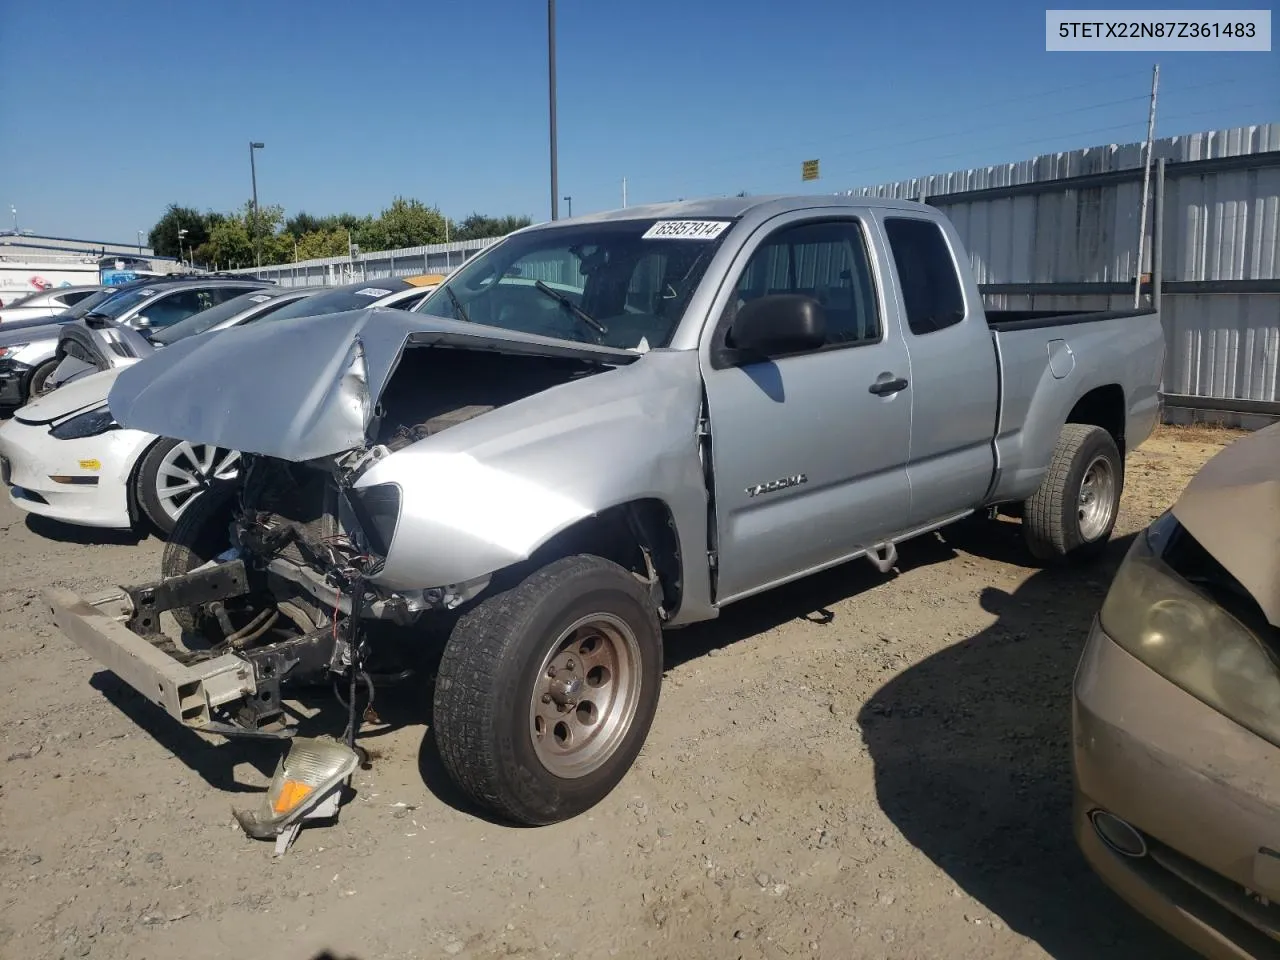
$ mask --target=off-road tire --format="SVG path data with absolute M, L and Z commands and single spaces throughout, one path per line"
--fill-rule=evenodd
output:
M 238 485 L 230 481 L 218 481 L 192 502 L 178 518 L 168 537 L 162 553 L 161 570 L 162 577 L 181 576 L 211 560 L 231 547 L 228 530 L 233 514 Z M 202 626 L 197 607 L 175 607 L 170 611 L 184 632 L 197 634 Z
M 648 589 L 637 577 L 619 565 L 596 556 L 582 554 L 556 560 L 530 574 L 521 582 L 487 598 L 460 617 L 448 640 L 437 675 L 432 730 L 446 771 L 469 798 L 501 817 L 527 825 L 544 825 L 575 817 L 606 797 L 628 772 L 642 748 L 657 710 L 662 673 L 662 630 Z M 613 751 L 597 769 L 572 779 L 553 774 L 536 755 L 531 732 L 530 708 L 544 659 L 562 633 L 582 617 L 606 614 L 625 622 L 638 642 L 640 687 L 635 712 Z
M 1024 502 L 1022 524 L 1026 544 L 1033 557 L 1045 563 L 1084 562 L 1096 558 L 1107 546 L 1118 515 L 1123 483 L 1123 459 L 1114 439 L 1105 429 L 1094 425 L 1067 423 L 1062 429 L 1047 472 L 1037 492 Z M 1113 479 L 1109 501 L 1109 517 L 1101 530 L 1088 536 L 1082 531 L 1080 493 L 1086 473 L 1100 457 L 1109 468 Z
M 52 359 L 41 364 L 34 369 L 27 381 L 25 403 L 33 402 L 41 397 L 40 391 L 51 374 L 55 371 L 59 364 L 59 359 Z

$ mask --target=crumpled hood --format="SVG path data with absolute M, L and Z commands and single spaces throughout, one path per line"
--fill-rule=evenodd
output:
M 1171 510 L 1178 521 L 1252 595 L 1271 624 L 1280 628 L 1280 422 L 1236 441 L 1211 458 L 1189 484 Z
M 369 419 L 406 346 L 439 346 L 597 360 L 611 363 L 630 362 L 640 356 L 634 351 L 576 343 L 390 308 L 374 307 L 340 313 L 271 321 L 197 335 L 179 341 L 122 370 L 107 399 L 114 417 L 120 425 L 161 435 L 299 462 L 335 454 L 364 445 Z M 359 355 L 366 387 L 359 388 L 348 375 Z M 370 403 L 362 404 L 353 390 L 366 390 Z
M 116 368 L 94 373 L 66 384 L 18 409 L 13 416 L 23 423 L 40 424 L 52 423 L 75 413 L 86 411 L 98 406 L 107 400 L 109 391 L 120 371 Z

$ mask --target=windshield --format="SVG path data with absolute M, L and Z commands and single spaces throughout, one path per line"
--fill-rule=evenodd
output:
M 251 291 L 230 299 L 186 318 L 150 335 L 149 339 L 155 344 L 168 345 L 182 338 L 202 333 L 252 307 L 273 299 L 280 294 L 261 291 Z
M 158 294 L 160 290 L 154 286 L 118 292 L 113 296 L 87 311 L 85 315 L 89 313 L 111 319 L 117 319 L 130 309 Z
M 120 293 L 117 288 L 109 288 L 96 292 L 81 300 L 62 313 L 62 317 L 72 319 L 78 319 L 93 311 L 96 307 Z
M 472 258 L 417 308 L 417 312 L 569 340 L 597 343 L 623 349 L 667 346 L 692 295 L 733 221 L 725 220 L 671 221 L 633 219 L 543 228 L 511 236 Z
M 409 285 L 397 279 L 381 278 L 364 283 L 352 284 L 331 289 L 293 302 L 274 312 L 264 319 L 275 320 L 335 313 L 369 307 L 385 296 L 406 289 Z

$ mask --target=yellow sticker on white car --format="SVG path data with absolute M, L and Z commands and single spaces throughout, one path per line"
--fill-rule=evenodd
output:
M 77 461 L 80 468 L 85 470 L 96 471 L 101 469 L 101 461 L 95 458 L 93 459 L 84 459 Z

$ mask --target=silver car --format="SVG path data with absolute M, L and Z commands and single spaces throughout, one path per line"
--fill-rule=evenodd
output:
M 0 307 L 0 329 L 13 322 L 44 317 L 53 317 L 63 313 L 86 298 L 104 289 L 102 285 L 71 285 L 34 292 L 12 300 Z

